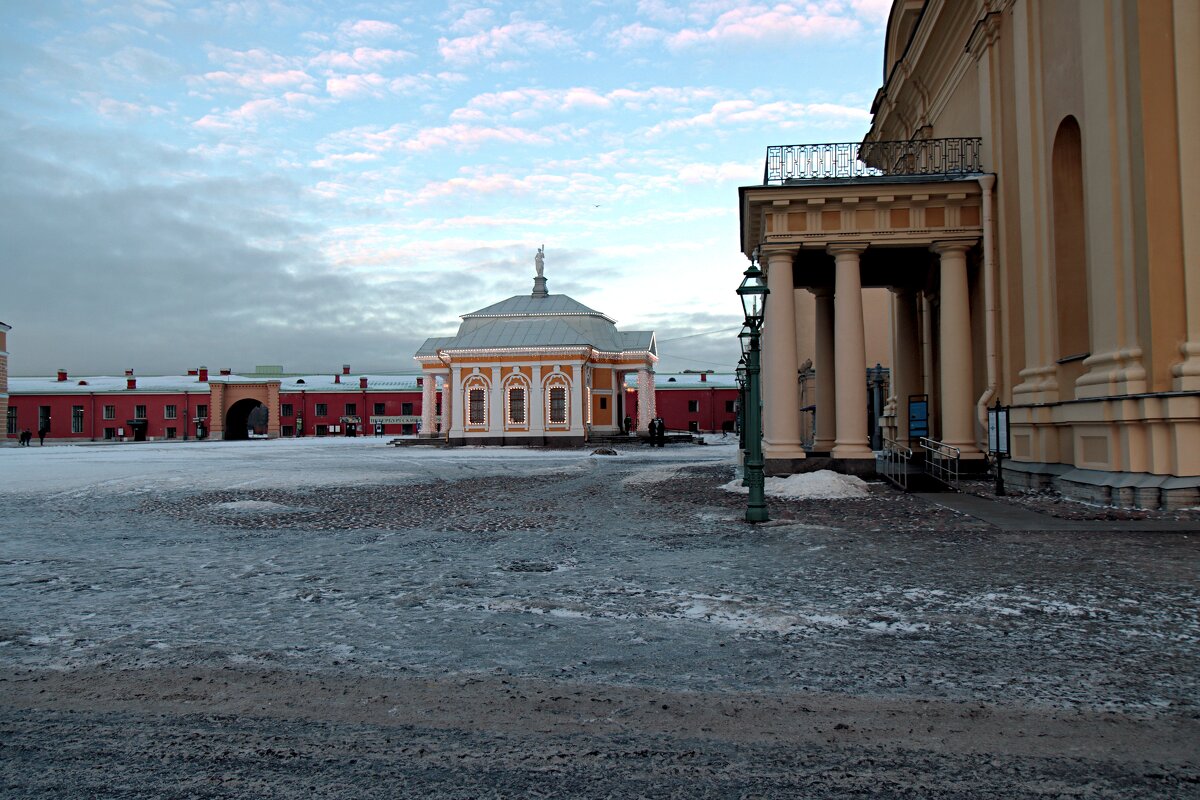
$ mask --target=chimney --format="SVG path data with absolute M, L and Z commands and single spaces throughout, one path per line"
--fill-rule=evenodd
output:
M 125 372 L 125 377 L 129 377 L 133 376 L 135 370 L 131 369 L 126 369 Z
M 63 382 L 67 381 L 68 377 L 67 370 L 60 368 L 57 372 L 57 379 L 59 382 Z
M 706 373 L 701 372 L 700 377 L 700 381 L 702 382 L 706 382 Z
M 136 378 L 135 378 L 128 374 L 133 371 L 127 371 L 127 390 L 136 390 Z
M 348 364 L 342 364 L 342 375 L 349 375 L 351 371 L 351 366 Z
M 364 390 L 368 388 L 368 378 L 364 376 L 359 378 L 359 387 Z
M 188 369 L 187 372 L 187 376 L 189 376 L 194 377 L 198 375 L 198 370 L 194 369 Z
M 198 371 L 198 382 L 207 382 L 209 377 L 208 372 L 208 368 L 205 366 L 201 366 Z
M 341 383 L 341 375 L 335 373 L 334 377 L 334 381 L 336 385 Z
M 416 379 L 416 384 L 419 386 L 423 386 L 423 376 L 418 376 Z
M 223 368 L 219 370 L 221 376 L 228 376 L 232 374 L 231 368 Z

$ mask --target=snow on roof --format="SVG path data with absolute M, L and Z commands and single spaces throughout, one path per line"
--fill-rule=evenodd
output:
M 668 389 L 685 389 L 698 387 L 709 388 L 736 389 L 737 385 L 735 375 L 731 373 L 707 373 L 703 382 L 699 373 L 673 373 L 655 372 L 655 390 Z M 637 373 L 626 373 L 626 386 L 637 389 Z
M 136 393 L 180 393 L 184 392 L 209 393 L 210 383 L 264 384 L 278 382 L 283 393 L 305 390 L 360 392 L 359 378 L 366 376 L 370 390 L 418 390 L 417 374 L 340 375 L 341 383 L 336 383 L 333 374 L 302 375 L 287 377 L 231 374 L 227 375 L 210 375 L 208 383 L 199 381 L 197 376 L 133 376 L 136 380 Z M 78 376 L 59 382 L 55 376 L 43 377 L 9 377 L 9 395 L 53 394 L 128 393 L 126 376 Z

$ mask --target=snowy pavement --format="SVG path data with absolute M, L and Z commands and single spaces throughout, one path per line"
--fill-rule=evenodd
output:
M 1032 714 L 1114 715 L 1129 723 L 1192 731 L 1200 708 L 1199 538 L 1186 534 L 1007 533 L 872 484 L 864 499 L 772 500 L 774 524 L 753 528 L 740 520 L 745 497 L 720 488 L 733 479 L 733 444 L 632 449 L 607 458 L 581 450 L 393 448 L 378 438 L 0 449 L 0 669 L 16 708 L 37 704 L 15 690 L 17 675 L 57 675 L 59 696 L 72 695 L 72 674 L 99 686 L 104 675 L 175 673 L 320 676 L 322 680 L 525 681 L 544 687 L 564 683 L 616 692 L 685 692 L 691 698 L 749 695 L 766 704 L 832 696 L 872 703 L 945 703 Z M 1122 772 L 1113 784 L 1146 796 L 1182 796 L 1177 780 L 1200 774 L 1191 757 L 1164 768 L 1174 782 L 1160 795 Z M 38 744 L 24 711 L 0 725 Z M 124 686 L 117 695 L 154 695 Z

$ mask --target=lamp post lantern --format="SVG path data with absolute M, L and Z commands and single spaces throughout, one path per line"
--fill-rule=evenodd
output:
M 757 262 L 757 250 L 737 291 L 742 303 L 745 319 L 745 326 L 739 335 L 745 355 L 745 376 L 746 386 L 743 416 L 745 444 L 744 475 L 750 493 L 745 519 L 753 523 L 768 521 L 764 489 L 760 387 L 760 336 L 764 318 L 766 301 L 769 291 Z
M 745 433 L 746 382 L 746 372 L 745 359 L 744 356 L 739 360 L 735 373 L 739 393 L 736 420 L 737 429 L 739 438 L 739 449 L 744 450 L 746 446 Z

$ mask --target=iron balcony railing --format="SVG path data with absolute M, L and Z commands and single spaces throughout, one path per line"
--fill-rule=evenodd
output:
M 899 176 L 949 176 L 981 173 L 981 139 L 976 137 L 895 141 L 784 145 L 768 146 L 764 174 L 764 185 L 801 181 L 816 181 Z

